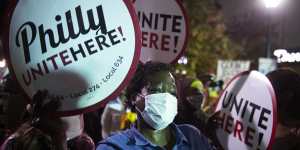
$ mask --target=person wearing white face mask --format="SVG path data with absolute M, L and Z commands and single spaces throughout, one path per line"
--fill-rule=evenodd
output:
M 176 87 L 174 79 L 170 72 L 170 68 L 167 64 L 149 62 L 144 65 L 139 66 L 136 73 L 127 89 L 127 99 L 129 100 L 128 104 L 138 113 L 138 120 L 136 125 L 127 130 L 112 136 L 98 143 L 97 150 L 155 150 L 159 149 L 174 150 L 207 150 L 212 149 L 207 140 L 196 128 L 190 125 L 177 125 L 173 123 L 173 121 L 177 113 L 177 106 Z

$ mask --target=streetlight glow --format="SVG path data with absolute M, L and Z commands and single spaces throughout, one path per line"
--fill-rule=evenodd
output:
M 5 59 L 4 59 L 0 61 L 0 68 L 2 68 L 6 67 L 6 63 Z
M 188 62 L 188 58 L 186 56 L 182 56 L 178 61 L 178 64 L 181 64 L 186 65 Z
M 281 0 L 263 0 L 264 4 L 265 2 L 265 7 L 268 8 L 275 8 L 283 1 Z

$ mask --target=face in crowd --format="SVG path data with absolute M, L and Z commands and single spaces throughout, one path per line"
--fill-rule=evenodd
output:
M 176 88 L 175 81 L 172 75 L 169 71 L 168 67 L 167 67 L 162 64 L 146 64 L 142 69 L 138 69 L 137 74 L 137 84 L 139 84 L 139 87 L 135 87 L 137 91 L 134 98 L 135 107 L 137 111 L 143 120 L 151 128 L 155 130 L 160 130 L 165 128 L 171 123 L 172 123 L 177 113 L 177 107 Z

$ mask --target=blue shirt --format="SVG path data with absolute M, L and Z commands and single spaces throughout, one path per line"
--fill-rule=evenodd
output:
M 143 136 L 136 128 L 132 127 L 132 128 L 114 135 L 100 142 L 97 147 L 97 150 L 166 150 L 152 143 Z M 176 143 L 172 149 L 173 150 L 210 150 L 212 149 L 209 143 L 208 142 L 207 138 L 202 135 L 199 130 L 194 127 L 190 125 L 179 125 L 171 124 L 170 126 L 174 133 L 175 133 L 176 139 Z

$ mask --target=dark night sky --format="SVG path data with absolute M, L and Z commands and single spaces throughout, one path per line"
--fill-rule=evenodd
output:
M 275 42 L 278 48 L 300 48 L 300 10 L 299 8 L 300 4 L 300 0 L 284 0 L 276 9 L 270 10 L 264 7 L 264 3 L 260 0 L 218 0 L 222 7 L 227 27 L 229 31 L 241 36 L 248 36 L 249 34 L 253 34 L 260 31 L 261 29 L 265 29 L 264 26 L 266 23 L 266 15 L 269 10 L 272 16 L 273 32 L 276 32 L 273 35 L 273 42 Z

